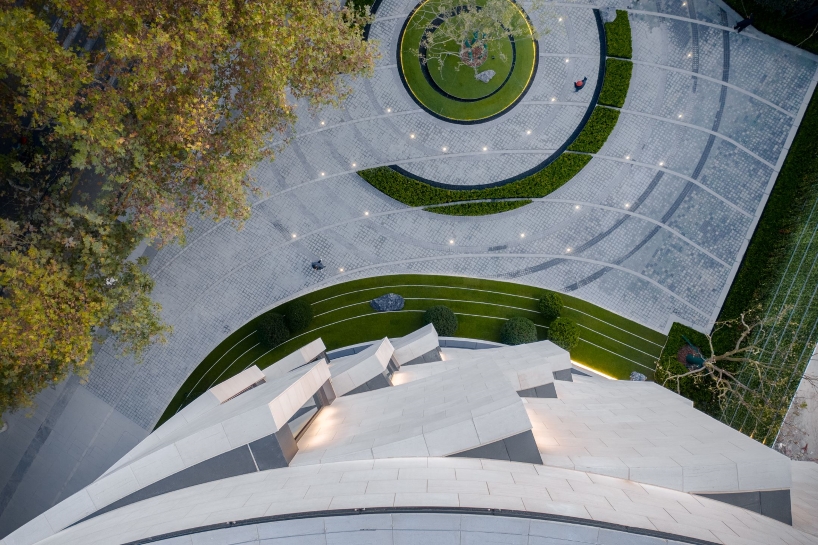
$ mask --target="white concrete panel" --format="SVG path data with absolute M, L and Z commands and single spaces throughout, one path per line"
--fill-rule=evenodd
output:
M 333 387 L 337 396 L 342 396 L 380 374 L 386 369 L 394 351 L 389 339 L 385 338 L 359 353 L 332 360 L 329 365 Z
M 264 374 L 268 381 L 280 378 L 296 368 L 301 366 L 313 360 L 326 350 L 323 339 L 319 338 L 287 356 L 264 370 Z
M 482 461 L 490 470 L 483 472 L 467 469 L 469 479 L 453 478 L 460 469 L 424 466 L 441 463 L 447 459 L 399 458 L 380 461 L 392 471 L 360 469 L 360 464 L 327 464 L 314 468 L 288 468 L 251 474 L 174 492 L 121 508 L 65 530 L 38 543 L 45 545 L 98 545 L 134 541 L 165 532 L 176 532 L 197 526 L 245 520 L 262 515 L 277 515 L 337 508 L 361 508 L 381 506 L 444 507 L 458 506 L 525 510 L 614 523 L 649 530 L 657 529 L 679 535 L 718 543 L 771 545 L 795 543 L 814 543 L 816 539 L 789 526 L 724 503 L 693 496 L 686 493 L 610 477 L 601 478 L 581 472 L 493 460 Z M 465 540 L 534 543 L 623 543 L 632 544 L 651 543 L 653 536 L 624 533 L 615 536 L 610 530 L 580 524 L 490 516 L 479 519 L 475 515 L 403 514 L 355 515 L 345 519 L 333 517 L 329 528 L 324 520 L 312 519 L 236 527 L 196 536 L 208 543 L 243 543 L 257 539 L 298 538 L 294 543 L 311 543 L 305 537 L 323 534 L 349 537 L 356 544 L 368 533 L 393 531 L 462 532 Z M 537 476 L 536 485 L 497 483 L 499 474 Z M 263 491 L 265 482 L 292 482 L 289 488 Z M 339 475 L 350 475 L 348 482 L 337 482 Z M 400 479 L 391 480 L 397 470 Z
M 437 332 L 432 324 L 429 324 L 403 337 L 397 338 L 389 339 L 394 349 L 394 358 L 400 366 L 439 347 L 439 341 Z
M 209 389 L 209 392 L 222 403 L 226 401 L 240 392 L 259 382 L 264 380 L 265 376 L 257 366 L 253 365 L 236 375 Z

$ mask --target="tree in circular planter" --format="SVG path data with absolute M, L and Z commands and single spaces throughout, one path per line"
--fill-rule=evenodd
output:
M 288 304 L 285 308 L 285 317 L 286 325 L 290 332 L 300 332 L 308 327 L 313 317 L 313 313 L 311 305 L 303 299 L 298 299 Z
M 443 305 L 439 305 L 428 308 L 424 314 L 424 320 L 426 324 L 432 323 L 439 336 L 453 336 L 458 327 L 458 321 L 456 316 L 452 310 L 448 307 Z
M 579 327 L 572 321 L 565 318 L 558 318 L 552 322 L 549 328 L 549 332 L 548 337 L 550 341 L 564 349 L 569 351 L 578 344 L 580 334 Z
M 559 294 L 552 292 L 546 292 L 541 297 L 539 301 L 539 308 L 541 315 L 548 321 L 556 320 L 561 314 L 564 306 L 562 298 Z
M 529 319 L 521 317 L 513 317 L 504 323 L 501 333 L 501 342 L 508 345 L 516 345 L 537 342 L 537 333 L 535 324 Z
M 288 340 L 290 336 L 290 332 L 285 322 L 284 316 L 273 313 L 268 313 L 261 318 L 258 324 L 258 335 L 260 343 L 271 348 L 279 345 Z

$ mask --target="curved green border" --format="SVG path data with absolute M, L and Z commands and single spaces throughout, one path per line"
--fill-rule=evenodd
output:
M 418 11 L 428 0 L 423 0 L 413 11 L 407 19 L 401 31 L 397 50 L 398 68 L 402 81 L 414 100 L 430 113 L 449 121 L 471 122 L 484 121 L 497 117 L 518 102 L 530 85 L 536 71 L 538 57 L 537 40 L 531 39 L 516 43 L 516 57 L 515 64 L 509 79 L 500 89 L 487 97 L 477 101 L 460 101 L 443 96 L 428 83 L 417 55 L 417 47 L 404 47 L 404 43 L 412 44 L 419 43 L 425 28 L 411 23 Z M 513 0 L 509 0 L 519 11 L 522 18 L 527 22 L 533 38 L 533 30 L 525 13 Z
M 408 177 L 388 167 L 381 167 L 358 171 L 359 176 L 386 195 L 408 206 L 417 207 L 481 200 L 524 199 L 540 198 L 554 191 L 566 183 L 582 170 L 590 161 L 591 155 L 599 151 L 615 127 L 629 88 L 632 71 L 632 62 L 621 58 L 613 58 L 609 56 L 606 60 L 606 74 L 598 103 L 586 125 L 566 151 L 546 167 L 524 178 L 504 185 L 479 189 L 443 189 Z M 610 51 L 630 56 L 631 46 L 631 34 L 627 11 L 618 9 L 614 22 L 605 23 L 606 41 Z M 509 209 L 496 206 L 473 206 L 465 210 L 458 204 L 452 204 L 450 212 L 444 207 L 428 208 L 430 212 L 457 215 L 486 215 L 503 212 Z
M 214 384 L 230 378 L 252 364 L 264 369 L 320 336 L 329 350 L 386 337 L 402 336 L 423 326 L 423 310 L 442 303 L 458 314 L 459 326 L 455 336 L 499 342 L 503 322 L 510 317 L 525 316 L 534 321 L 543 340 L 550 324 L 539 312 L 538 298 L 550 290 L 505 281 L 442 275 L 401 274 L 371 277 L 320 287 L 299 297 L 312 305 L 314 317 L 307 329 L 273 349 L 257 346 L 256 327 L 261 317 L 269 313 L 283 313 L 288 301 L 248 321 L 221 341 L 201 362 L 182 383 L 160 420 L 159 425 Z M 663 334 L 578 298 L 562 294 L 565 305 L 563 315 L 580 325 L 582 342 L 571 350 L 572 359 L 617 378 L 627 378 L 632 370 L 649 374 L 666 338 Z M 379 313 L 370 308 L 369 300 L 389 292 L 399 293 L 407 299 L 402 311 Z

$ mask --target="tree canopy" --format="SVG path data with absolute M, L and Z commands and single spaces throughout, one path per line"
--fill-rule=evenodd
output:
M 187 218 L 196 215 L 239 223 L 249 216 L 248 192 L 257 190 L 247 171 L 261 160 L 274 158 L 268 139 L 292 126 L 296 118 L 296 100 L 303 99 L 313 107 L 340 102 L 349 92 L 347 77 L 371 74 L 376 51 L 361 38 L 366 15 L 325 0 L 259 0 L 239 3 L 220 0 L 65 0 L 22 2 L 0 0 L 0 297 L 0 412 L 27 404 L 38 390 L 87 365 L 94 341 L 112 336 L 125 353 L 139 354 L 169 331 L 160 320 L 160 308 L 148 298 L 153 284 L 139 264 L 126 259 L 143 238 L 161 244 L 184 236 Z

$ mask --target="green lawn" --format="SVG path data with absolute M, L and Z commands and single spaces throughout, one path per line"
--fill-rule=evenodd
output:
M 456 336 L 499 342 L 502 323 L 512 316 L 524 316 L 537 323 L 540 339 L 547 338 L 547 327 L 537 310 L 537 300 L 544 290 L 528 286 L 504 282 L 456 277 L 416 275 L 396 275 L 357 280 L 319 290 L 302 297 L 312 304 L 315 317 L 307 331 L 270 350 L 258 344 L 255 318 L 232 334 L 210 353 L 184 383 L 161 419 L 160 425 L 181 407 L 212 386 L 253 365 L 264 368 L 320 336 L 329 350 L 381 338 L 402 336 L 423 326 L 423 310 L 440 303 L 450 307 L 458 316 L 459 326 Z M 664 335 L 579 299 L 563 295 L 566 307 L 563 315 L 579 323 L 582 341 L 571 353 L 573 360 L 618 378 L 626 379 L 633 370 L 651 377 L 654 365 L 666 340 Z M 390 291 L 401 295 L 407 300 L 403 312 L 375 313 L 368 304 L 370 300 Z
M 427 67 L 432 78 L 439 87 L 452 96 L 464 99 L 476 99 L 481 98 L 495 91 L 501 86 L 511 69 L 512 57 L 512 47 L 509 39 L 491 43 L 488 48 L 488 59 L 477 69 L 479 73 L 489 70 L 495 71 L 495 75 L 489 82 L 485 83 L 475 79 L 475 72 L 473 68 L 462 64 L 459 55 L 460 45 L 452 42 L 435 46 L 430 49 L 430 54 L 443 53 L 443 69 L 441 70 L 439 61 L 435 58 L 428 62 Z
M 418 55 L 419 45 L 426 28 L 433 18 L 432 14 L 419 10 L 408 22 L 401 36 L 400 49 L 400 70 L 411 92 L 418 101 L 431 111 L 445 118 L 464 121 L 475 121 L 491 117 L 509 108 L 524 92 L 533 76 L 537 58 L 536 42 L 532 39 L 516 39 L 516 62 L 510 78 L 498 92 L 484 99 L 473 102 L 462 102 L 448 98 L 438 92 L 426 81 Z M 470 99 L 473 95 L 484 96 L 483 87 L 491 84 L 502 83 L 508 71 L 494 68 L 497 74 L 490 84 L 484 84 L 474 79 L 472 68 L 462 65 L 459 73 L 449 68 L 455 66 L 453 62 L 444 69 L 443 80 L 453 79 L 452 83 L 456 88 L 452 95 Z M 490 52 L 489 59 L 479 70 L 483 71 L 491 67 L 491 63 L 501 62 L 499 56 L 492 62 Z M 468 77 L 472 90 L 467 93 L 462 89 Z M 438 69 L 436 62 L 429 65 L 430 73 L 434 74 Z M 508 62 L 511 62 L 509 45 Z

